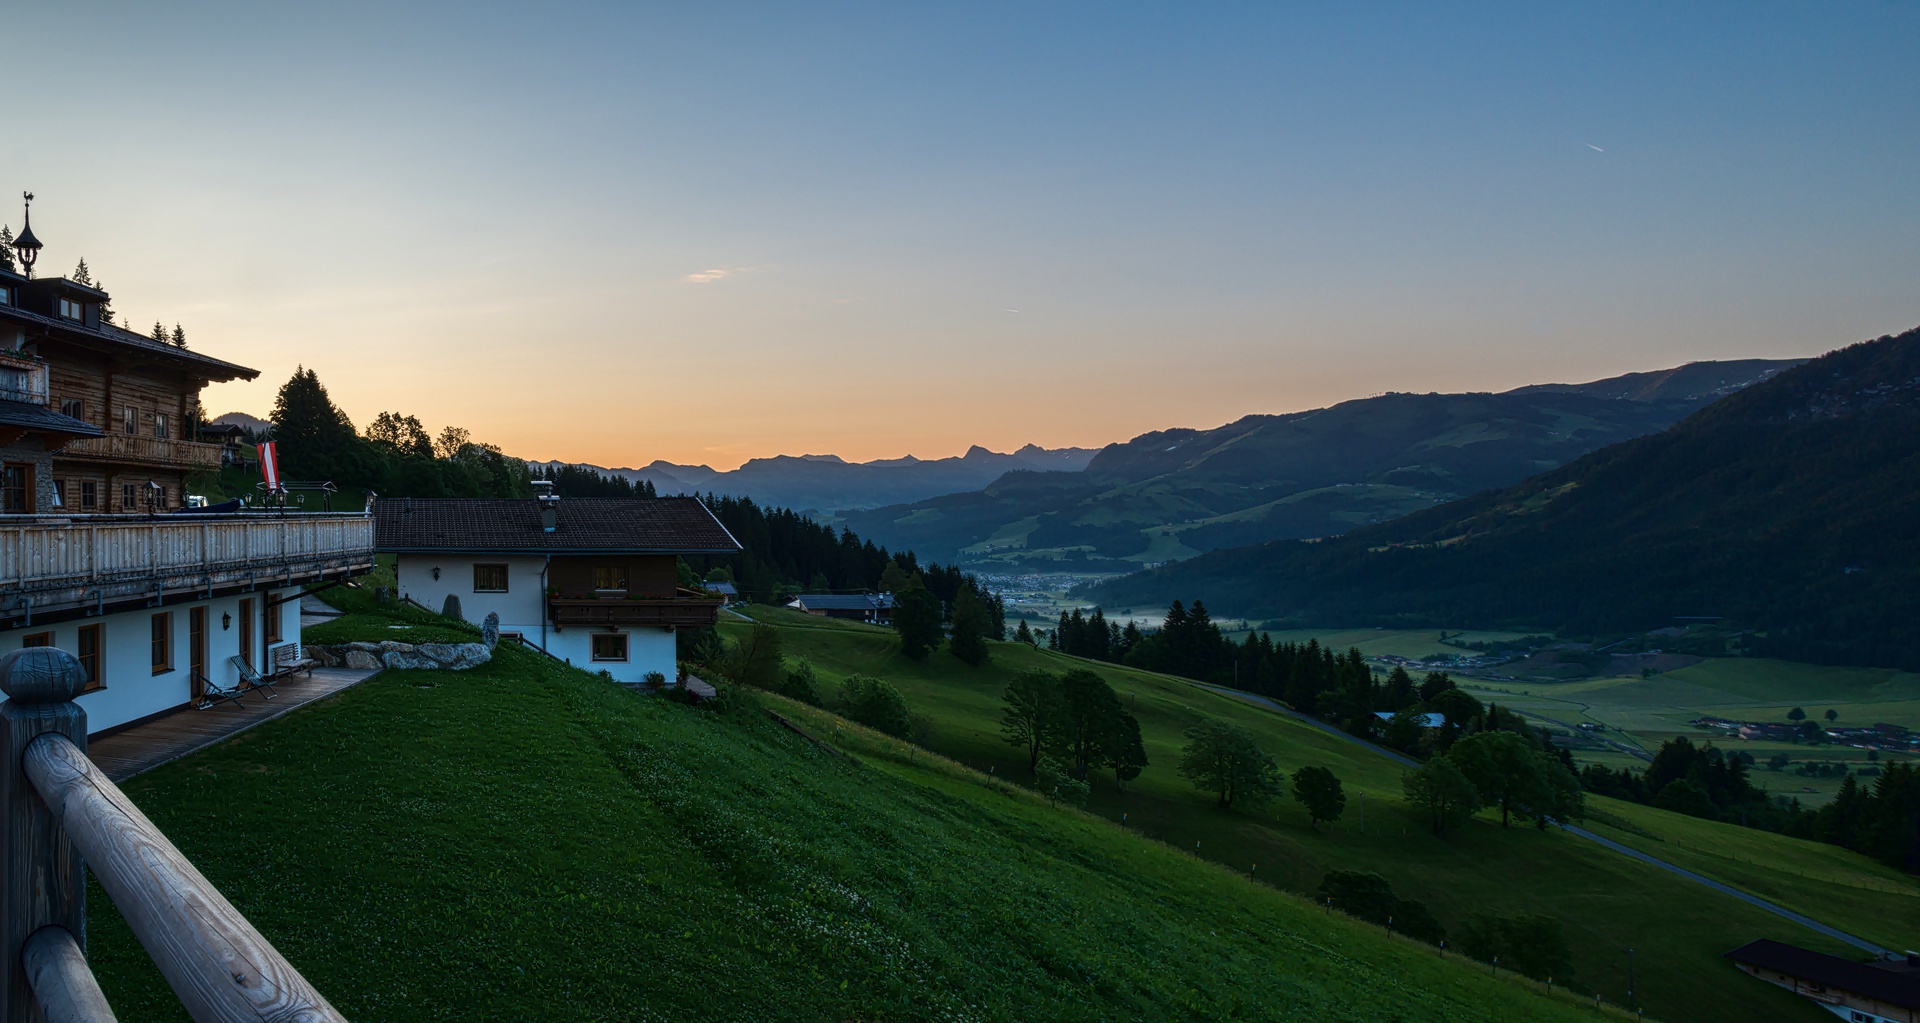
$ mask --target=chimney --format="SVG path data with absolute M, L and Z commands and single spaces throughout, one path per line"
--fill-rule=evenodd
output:
M 554 483 L 549 480 L 533 480 L 532 484 L 540 510 L 543 532 L 555 532 L 557 528 L 557 511 L 559 498 L 554 492 Z

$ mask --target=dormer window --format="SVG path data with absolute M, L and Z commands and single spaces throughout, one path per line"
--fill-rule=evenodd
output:
M 0 283 L 0 305 L 13 305 L 12 294 L 13 288 Z
M 63 318 L 79 321 L 84 319 L 85 311 L 85 304 L 63 297 L 59 299 L 58 307 L 59 315 Z

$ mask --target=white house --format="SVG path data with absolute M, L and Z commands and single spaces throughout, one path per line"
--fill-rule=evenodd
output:
M 462 617 L 476 623 L 495 612 L 501 629 L 571 663 L 608 672 L 618 681 L 638 684 L 655 671 L 670 681 L 676 674 L 676 629 L 714 625 L 722 600 L 707 593 L 677 586 L 677 557 L 684 554 L 735 554 L 742 548 L 699 499 L 687 497 L 614 499 L 558 498 L 549 494 L 533 499 L 402 499 L 377 501 L 374 512 L 377 549 L 397 555 L 397 582 L 401 595 L 438 611 L 450 595 L 458 598 Z
M 208 683 L 230 689 L 240 680 L 233 656 L 264 672 L 282 648 L 300 643 L 298 596 L 303 584 L 372 570 L 372 522 L 365 514 L 196 513 L 185 510 L 189 475 L 221 467 L 222 447 L 192 438 L 201 389 L 207 382 L 254 378 L 257 371 L 117 328 L 100 313 L 109 296 L 94 286 L 57 278 L 32 278 L 0 269 L 0 653 L 31 646 L 56 646 L 76 655 L 89 677 L 79 703 L 96 735 L 199 702 Z M 38 246 L 25 231 L 14 248 L 29 267 Z

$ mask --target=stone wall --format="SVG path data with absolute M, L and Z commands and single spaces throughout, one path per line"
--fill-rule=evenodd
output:
M 491 651 L 487 644 L 477 642 L 453 644 L 437 643 L 411 644 L 394 641 L 371 642 L 359 641 L 340 644 L 307 644 L 302 647 L 308 656 L 323 666 L 373 670 L 381 668 L 459 670 L 475 667 L 491 660 Z

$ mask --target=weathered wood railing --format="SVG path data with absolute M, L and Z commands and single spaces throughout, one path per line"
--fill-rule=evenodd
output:
M 68 442 L 60 453 L 62 457 L 82 460 L 145 464 L 174 468 L 197 469 L 219 468 L 221 461 L 221 446 L 217 444 L 123 433 L 110 433 L 100 437 L 80 438 Z
M 292 513 L 284 515 L 254 512 L 229 515 L 98 516 L 0 516 L 0 618 L 24 618 L 34 613 L 127 600 L 154 600 L 184 591 L 205 592 L 222 587 L 286 586 L 370 570 L 375 560 L 372 518 L 362 513 Z
M 19 649 L 0 658 L 0 689 L 9 697 L 0 707 L 0 755 L 5 757 L 4 778 L 0 778 L 0 812 L 6 830 L 0 868 L 0 1023 L 112 1023 L 114 1016 L 85 962 L 85 873 L 89 867 L 196 1023 L 332 1023 L 343 1018 L 155 827 L 85 755 L 86 712 L 73 702 L 86 677 L 76 658 L 53 647 Z

